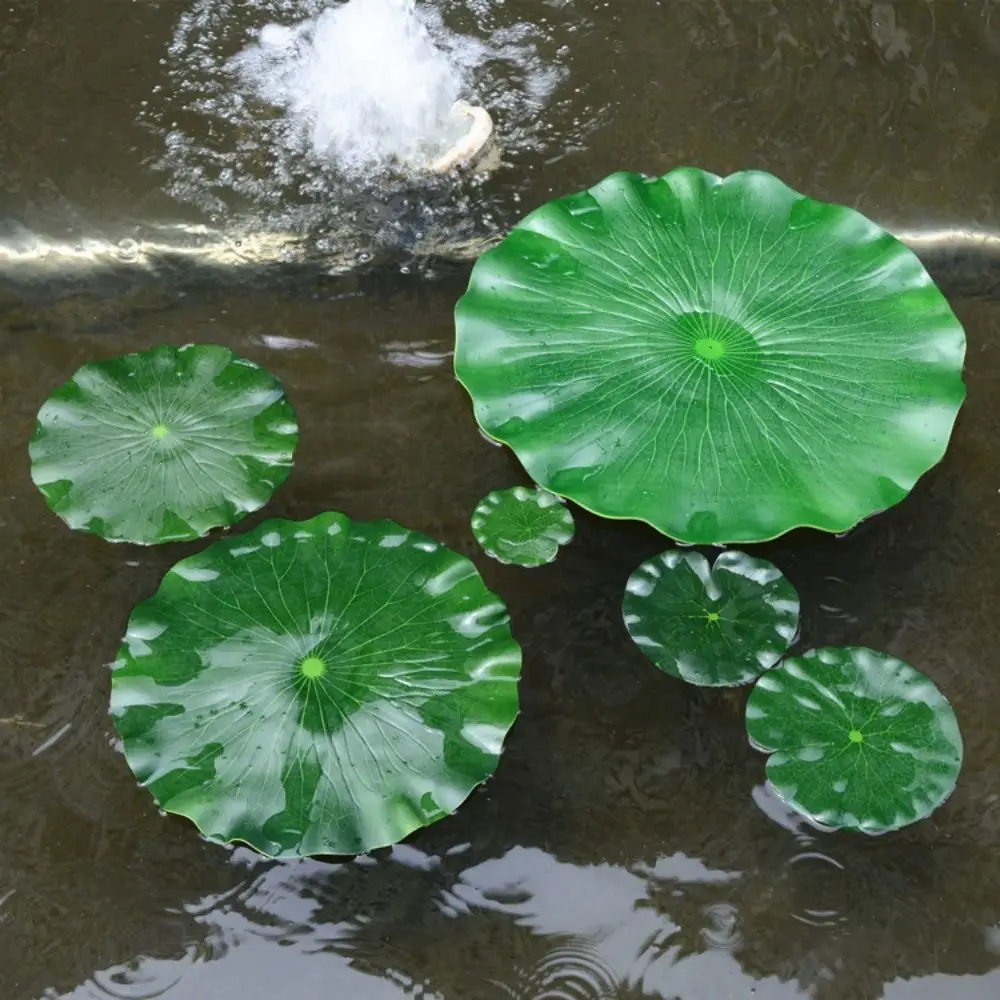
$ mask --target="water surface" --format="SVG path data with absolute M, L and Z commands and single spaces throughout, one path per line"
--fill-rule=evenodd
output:
M 988 1000 L 1000 994 L 1000 616 L 1000 197 L 1000 115 L 995 94 L 1000 52 L 1000 5 L 992 0 L 629 0 L 516 0 L 443 4 L 439 13 L 462 31 L 532 24 L 538 60 L 562 73 L 543 106 L 511 112 L 508 164 L 481 187 L 379 196 L 341 186 L 299 193 L 297 213 L 285 218 L 270 200 L 227 190 L 213 210 L 179 196 L 185 178 L 162 160 L 178 92 L 169 48 L 194 1 L 19 0 L 0 23 L 0 545 L 0 994 L 7 1000 L 147 998 L 174 1000 L 401 1000 L 585 1000 L 656 997 L 666 1000 Z M 887 650 L 926 671 L 955 705 L 966 740 L 966 765 L 955 796 L 927 822 L 879 840 L 817 833 L 797 822 L 764 788 L 763 758 L 747 746 L 737 706 L 659 675 L 628 642 L 617 607 L 628 572 L 663 544 L 650 530 L 580 516 L 578 538 L 551 567 L 525 572 L 492 564 L 473 548 L 467 516 L 487 490 L 524 481 L 513 457 L 483 441 L 450 371 L 451 313 L 476 247 L 534 205 L 624 167 L 656 173 L 687 162 L 722 173 L 748 166 L 770 169 L 809 194 L 852 204 L 905 235 L 927 260 L 969 332 L 968 395 L 948 456 L 901 505 L 839 540 L 803 531 L 756 550 L 782 567 L 803 596 L 804 645 L 856 643 Z M 454 816 L 393 849 L 343 864 L 269 862 L 203 842 L 185 821 L 160 816 L 112 744 L 106 672 L 133 603 L 153 593 L 164 570 L 191 546 L 146 550 L 70 533 L 46 508 L 29 481 L 26 444 L 40 402 L 84 361 L 162 343 L 220 342 L 274 370 L 286 384 L 303 429 L 295 470 L 265 514 L 303 518 L 334 508 L 359 518 L 390 516 L 471 555 L 508 604 L 524 651 L 523 710 L 496 776 Z M 247 3 L 234 13 L 234 47 L 274 14 Z M 183 127 L 204 138 L 216 124 L 191 112 Z M 435 253 L 417 247 L 430 217 Z M 350 204 L 346 227 L 324 213 Z

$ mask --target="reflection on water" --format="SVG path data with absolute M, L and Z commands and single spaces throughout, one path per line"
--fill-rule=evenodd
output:
M 344 274 L 373 261 L 347 233 L 338 244 L 338 253 L 318 252 L 302 235 L 287 231 L 225 231 L 199 224 L 172 224 L 132 228 L 131 233 L 116 240 L 103 235 L 83 235 L 75 239 L 58 239 L 11 225 L 0 227 L 0 278 L 4 284 L 34 288 L 51 298 L 61 285 L 118 276 L 124 280 L 166 282 L 174 285 L 247 283 L 258 280 L 277 282 L 296 275 L 301 282 L 317 275 Z M 417 263 L 433 260 L 471 261 L 500 237 L 455 238 L 439 243 L 422 238 L 394 246 L 397 253 Z M 367 239 L 370 234 L 355 234 L 356 238 Z
M 156 226 L 147 224 L 118 239 L 98 235 L 59 240 L 12 225 L 0 226 L 0 292 L 4 284 L 49 300 L 68 286 L 78 289 L 78 282 L 158 283 L 179 287 L 210 284 L 306 282 L 317 277 L 347 274 L 365 265 L 399 268 L 402 273 L 425 270 L 435 264 L 471 262 L 503 237 L 502 231 L 472 236 L 453 231 L 439 240 L 424 234 L 383 248 L 390 252 L 377 261 L 360 247 L 371 233 L 342 233 L 336 253 L 320 251 L 300 233 L 288 231 L 227 231 L 200 224 L 175 223 Z M 973 297 L 1000 298 L 1000 233 L 974 227 L 920 229 L 901 226 L 890 230 L 918 255 L 947 294 Z
M 639 1000 L 993 1000 L 1000 992 L 1000 687 L 996 595 L 1000 589 L 1000 320 L 997 239 L 1000 229 L 996 63 L 1000 50 L 1000 2 L 707 0 L 614 4 L 598 0 L 419 0 L 452 31 L 535 54 L 482 65 L 478 83 L 507 137 L 510 166 L 476 189 L 364 193 L 327 202 L 304 164 L 298 181 L 277 171 L 263 132 L 192 104 L 265 19 L 293 23 L 321 6 L 281 0 L 266 5 L 23 0 L 0 18 L 0 398 L 0 524 L 4 558 L 0 590 L 0 986 L 3 1000 L 147 998 L 174 1000 L 401 1000 Z M 485 492 L 523 480 L 509 452 L 484 442 L 451 375 L 452 307 L 468 276 L 465 262 L 528 208 L 622 167 L 660 174 L 683 162 L 720 172 L 763 166 L 820 198 L 850 202 L 903 236 L 941 280 L 969 334 L 969 397 L 946 460 L 898 507 L 837 540 L 803 532 L 760 548 L 800 589 L 803 646 L 858 643 L 890 651 L 924 670 L 954 703 L 966 740 L 966 765 L 954 797 L 926 823 L 878 840 L 818 834 L 790 813 L 764 785 L 763 758 L 747 746 L 737 702 L 679 686 L 650 668 L 625 635 L 618 602 L 629 571 L 663 544 L 645 528 L 578 517 L 578 537 L 551 567 L 526 572 L 480 559 L 467 517 Z M 218 341 L 274 370 L 289 390 L 302 426 L 297 467 L 267 514 L 303 518 L 332 507 L 356 517 L 392 517 L 479 559 L 489 584 L 507 599 L 525 655 L 522 713 L 496 776 L 455 815 L 393 850 L 341 864 L 274 864 L 203 843 L 185 821 L 160 816 L 124 765 L 107 718 L 107 670 L 132 605 L 153 592 L 166 567 L 193 548 L 137 549 L 70 534 L 44 507 L 29 480 L 25 447 L 40 403 L 83 362 L 164 342 Z M 544 114 L 523 101 L 530 66 L 558 71 Z M 227 153 L 248 158 L 253 145 L 264 157 L 246 175 L 247 193 L 221 179 Z M 170 129 L 194 139 L 193 157 L 157 170 Z M 176 198 L 184 184 L 225 204 L 215 220 Z M 594 107 L 614 108 L 596 129 Z

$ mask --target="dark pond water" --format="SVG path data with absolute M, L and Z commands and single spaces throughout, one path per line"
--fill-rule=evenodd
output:
M 535 65 L 559 70 L 543 108 L 507 108 L 509 164 L 480 189 L 427 194 L 438 259 L 416 252 L 393 221 L 428 207 L 398 192 L 385 198 L 288 182 L 241 192 L 217 183 L 212 205 L 198 183 L 199 142 L 226 144 L 225 126 L 184 107 L 183 84 L 200 85 L 177 32 L 193 0 L 20 0 L 4 6 L 0 31 L 0 543 L 0 995 L 6 1000 L 145 998 L 176 1000 L 397 1000 L 584 1000 L 655 997 L 671 1000 L 934 1000 L 984 1000 L 1000 995 L 1000 135 L 1000 4 L 991 0 L 626 0 L 518 0 L 446 5 L 445 15 L 468 30 L 527 21 Z M 880 840 L 815 833 L 792 818 L 764 789 L 763 759 L 747 746 L 736 704 L 677 685 L 650 668 L 628 643 L 616 608 L 628 572 L 662 544 L 650 531 L 581 518 L 578 541 L 551 567 L 529 573 L 491 565 L 475 551 L 466 525 L 470 509 L 488 489 L 523 481 L 515 460 L 482 440 L 450 371 L 451 309 L 467 275 L 469 248 L 530 207 L 624 167 L 659 173 L 685 162 L 720 171 L 762 166 L 816 196 L 853 204 L 901 233 L 922 252 L 968 330 L 968 398 L 948 456 L 901 505 L 840 539 L 800 532 L 762 548 L 799 587 L 805 612 L 803 644 L 859 643 L 890 651 L 926 671 L 955 704 L 966 738 L 966 765 L 954 798 L 927 822 Z M 188 546 L 149 551 L 69 533 L 47 510 L 29 481 L 26 444 L 42 399 L 85 361 L 160 343 L 224 342 L 282 377 L 300 415 L 302 438 L 295 471 L 266 513 L 303 518 L 332 507 L 359 517 L 390 516 L 470 554 L 508 604 L 526 655 L 522 713 L 496 777 L 452 817 L 394 849 L 348 863 L 273 863 L 204 843 L 186 822 L 160 816 L 113 746 L 106 710 L 110 661 L 130 611 Z M 217 4 L 241 33 L 270 19 L 253 4 Z M 173 121 L 194 143 L 187 161 L 160 164 Z

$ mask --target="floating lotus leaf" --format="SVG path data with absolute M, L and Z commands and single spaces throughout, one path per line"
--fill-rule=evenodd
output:
M 550 492 L 518 486 L 511 489 L 492 491 L 476 506 L 471 519 L 471 528 L 476 539 L 488 555 L 502 562 L 527 567 L 535 567 L 554 561 L 559 548 L 572 540 L 575 529 L 572 513 L 561 500 Z
M 656 180 L 619 172 L 584 193 L 555 200 L 530 214 L 475 264 L 467 293 L 457 305 L 455 372 L 473 400 L 476 419 L 489 436 L 510 446 L 536 483 L 605 517 L 641 519 L 673 538 L 692 543 L 749 542 L 770 539 L 800 525 L 839 533 L 901 500 L 922 474 L 942 458 L 965 390 L 961 375 L 966 342 L 961 325 L 915 255 L 894 237 L 852 209 L 806 198 L 765 172 L 743 172 L 724 178 L 685 167 Z
M 298 434 L 295 416 L 279 381 L 266 370 L 218 345 L 190 345 L 179 348 L 166 346 L 84 365 L 42 405 L 30 449 L 32 478 L 53 510 L 72 528 L 92 532 L 110 540 L 148 544 L 196 539 L 214 528 L 233 524 L 264 505 L 289 474 Z
M 496 767 L 504 738 L 517 716 L 520 651 L 512 637 L 504 604 L 487 590 L 471 562 L 426 537 L 389 521 L 354 523 L 336 512 L 301 522 L 270 520 L 248 534 L 225 539 L 172 567 L 153 598 L 135 607 L 112 677 L 111 709 L 130 767 L 164 810 L 190 818 L 213 841 L 242 841 L 270 856 L 353 854 L 397 842 L 415 830 L 450 814 Z
M 876 834 L 898 829 L 928 816 L 950 795 L 958 779 L 964 747 L 953 708 L 930 680 L 909 665 L 886 654 L 860 647 L 842 648 L 825 647 L 787 660 L 761 677 L 751 693 L 745 713 L 749 740 L 768 754 L 766 773 L 775 790 L 789 805 L 822 827 L 847 829 Z
M 748 683 L 778 662 L 798 633 L 799 599 L 793 586 L 772 563 L 733 550 L 720 554 L 712 567 L 700 553 L 669 550 L 642 563 L 629 578 L 623 603 L 624 622 L 633 640 L 657 667 L 675 677 L 698 686 L 735 686 Z

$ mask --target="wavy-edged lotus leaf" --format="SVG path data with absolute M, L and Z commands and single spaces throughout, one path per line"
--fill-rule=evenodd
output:
M 769 754 L 766 766 L 767 777 L 781 799 L 820 827 L 877 834 L 895 830 L 929 816 L 953 791 L 962 765 L 963 743 L 953 708 L 931 680 L 909 665 L 889 655 L 862 647 L 824 647 L 787 660 L 761 677 L 751 693 L 746 708 L 747 731 L 752 744 Z
M 631 638 L 648 658 L 664 672 L 697 686 L 736 686 L 748 683 L 778 663 L 798 634 L 799 599 L 795 588 L 772 563 L 734 550 L 720 554 L 712 567 L 703 555 L 670 549 L 642 563 L 629 577 L 623 602 L 623 617 Z
M 471 396 L 477 421 L 488 436 L 511 447 L 536 483 L 602 516 L 643 520 L 672 538 L 695 544 L 769 540 L 799 525 L 840 533 L 904 498 L 919 477 L 943 457 L 963 395 L 964 330 L 915 255 L 897 239 L 852 209 L 803 197 L 769 174 L 749 170 L 723 178 L 689 167 L 652 179 L 630 173 L 614 174 L 588 191 L 549 202 L 523 219 L 501 243 L 477 260 L 467 292 L 456 308 L 455 374 Z
M 554 561 L 560 547 L 570 542 L 574 536 L 575 528 L 572 513 L 562 499 L 547 491 L 519 486 L 508 489 L 493 491 L 481 500 L 472 514 L 471 527 L 475 538 L 487 554 L 501 562 L 526 567 L 536 567 Z
M 340 513 L 326 513 L 304 522 L 269 520 L 247 534 L 222 540 L 171 568 L 154 596 L 134 609 L 112 676 L 111 711 L 131 769 L 165 811 L 190 818 L 212 841 L 245 843 L 269 856 L 352 854 L 391 844 L 451 813 L 496 768 L 504 739 L 517 716 L 521 656 L 503 603 L 487 589 L 471 562 L 427 537 L 389 521 L 353 522 Z
M 94 533 L 109 540 L 148 544 L 196 539 L 216 527 L 232 525 L 264 505 L 289 474 L 298 435 L 295 414 L 278 379 L 270 372 L 218 345 L 188 345 L 183 347 L 163 346 L 84 365 L 41 406 L 30 448 L 32 478 L 51 508 L 72 528 Z

